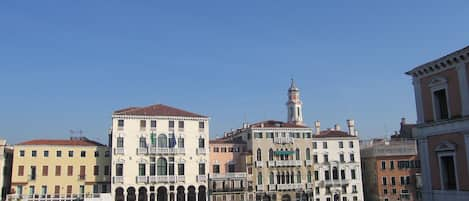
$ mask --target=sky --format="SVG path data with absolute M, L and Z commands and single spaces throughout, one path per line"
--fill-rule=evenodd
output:
M 345 129 L 347 119 L 355 119 L 360 138 L 385 137 L 399 129 L 400 117 L 406 117 L 408 122 L 416 122 L 415 104 L 411 79 L 405 72 L 419 65 L 469 45 L 469 1 L 461 1 L 322 1 L 145 1 L 12 1 L 0 1 L 0 138 L 5 138 L 12 144 L 36 138 L 69 138 L 71 130 L 82 130 L 84 136 L 105 143 L 113 111 L 130 106 L 145 106 L 160 103 L 210 116 L 210 137 L 222 136 L 224 131 L 241 127 L 243 120 L 250 123 L 270 119 L 286 121 L 287 90 L 292 77 L 300 89 L 305 123 L 312 126 L 314 121 L 320 120 L 323 128 L 329 128 L 338 123 Z

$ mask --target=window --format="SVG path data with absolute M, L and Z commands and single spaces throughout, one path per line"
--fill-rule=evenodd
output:
M 398 193 L 397 192 L 397 191 L 394 187 L 392 190 L 393 195 L 394 194 Z
M 216 164 L 214 165 L 213 166 L 213 173 L 217 174 L 220 173 L 220 165 Z
M 398 168 L 401 169 L 405 169 L 410 167 L 410 162 L 408 161 L 398 161 Z
M 297 148 L 295 152 L 296 160 L 300 160 L 300 150 Z
M 315 190 L 316 194 L 320 195 L 318 194 L 320 194 L 320 190 L 319 187 L 315 187 Z M 315 199 L 318 201 L 319 201 L 319 198 Z
M 338 142 L 339 148 L 343 148 L 343 143 L 344 142 L 340 141 Z
M 311 160 L 310 151 L 310 150 L 308 147 L 306 150 L 306 160 Z
M 406 176 L 406 185 L 409 185 L 410 183 L 410 176 Z
M 105 151 L 104 154 L 105 157 L 110 157 L 110 151 Z
M 386 169 L 386 161 L 381 161 L 381 169 L 384 169 L 382 170 Z
M 160 134 L 158 137 L 158 147 L 160 148 L 164 148 L 168 147 L 168 145 L 167 136 L 164 134 Z
M 386 189 L 384 189 L 383 192 L 383 194 L 387 195 L 388 194 L 388 190 Z
M 44 158 L 45 157 L 48 157 L 49 155 L 49 151 L 45 150 L 43 153 Z
M 356 185 L 352 185 L 352 191 L 353 193 L 357 193 L 358 191 L 357 190 L 357 186 Z M 354 196 L 354 200 L 357 200 L 355 198 Z
M 138 167 L 138 171 L 139 171 L 138 175 L 141 176 L 145 176 L 146 174 L 146 164 L 142 163 L 140 163 Z
M 31 180 L 35 180 L 36 178 L 36 166 L 31 166 L 30 169 L 30 178 Z
M 391 185 L 394 185 L 392 186 L 396 185 L 395 177 L 393 177 L 395 176 L 391 177 Z
M 93 193 L 96 193 L 94 194 L 99 193 L 99 188 L 98 184 L 93 184 Z
M 146 138 L 144 137 L 140 137 L 139 140 L 139 147 L 142 148 L 146 148 L 147 146 L 146 142 Z
M 219 152 L 219 147 L 214 147 L 213 150 L 213 152 Z
M 354 154 L 352 152 L 350 155 L 350 160 L 351 162 L 355 162 Z
M 332 169 L 333 174 L 333 178 L 334 180 L 338 180 L 339 175 L 338 177 L 338 171 L 337 167 L 333 167 L 333 171 Z
M 328 142 L 323 142 L 323 148 L 326 149 L 328 148 L 327 143 Z
M 310 183 L 312 182 L 312 178 L 311 171 L 308 171 L 307 174 L 307 182 Z
M 312 144 L 312 148 L 315 149 L 317 149 L 317 142 L 313 142 Z
M 382 177 L 382 183 L 383 185 L 387 185 L 387 177 Z
M 352 179 L 356 179 L 356 171 L 357 170 L 353 169 L 351 171 L 351 177 Z
M 228 172 L 235 172 L 235 164 L 229 164 L 228 167 Z
M 199 163 L 199 175 L 205 175 L 205 163 Z
M 167 175 L 167 162 L 165 158 L 159 158 L 157 161 L 157 175 Z
M 109 176 L 110 174 L 110 168 L 107 164 L 105 167 L 104 165 L 104 175 L 105 175 Z
M 175 175 L 174 159 L 174 158 L 170 157 L 169 159 L 168 170 L 168 174 L 171 175 Z M 172 158 L 172 160 L 170 159 Z
M 221 150 L 221 152 L 227 152 L 227 151 L 226 147 L 222 147 Z
M 81 151 L 80 156 L 82 157 L 86 157 L 86 151 Z
M 185 164 L 182 163 L 178 164 L 178 175 L 184 175 L 184 165 Z
M 170 129 L 171 128 L 174 128 L 174 121 L 169 121 L 168 125 Z
M 440 168 L 440 173 L 442 180 L 442 185 L 443 189 L 448 190 L 455 190 L 456 188 L 456 175 L 453 155 L 447 155 L 443 156 L 439 156 L 440 164 L 441 170 Z
M 140 129 L 145 129 L 146 127 L 146 120 L 140 120 Z
M 95 157 L 99 157 L 99 151 L 95 151 L 94 154 Z
M 202 121 L 200 122 L 199 123 L 199 129 L 203 129 L 204 127 L 205 126 L 203 121 Z
M 325 180 L 330 180 L 330 174 L 329 170 L 325 170 L 324 174 L 325 172 Z
M 296 182 L 297 183 L 301 183 L 301 173 L 302 172 L 298 171 L 296 177 L 297 175 Z M 292 182 L 293 184 L 293 179 Z
M 61 166 L 57 165 L 55 168 L 55 176 L 61 176 Z
M 67 171 L 67 176 L 73 176 L 73 166 L 68 166 Z
M 317 181 L 319 180 L 319 173 L 316 169 L 316 171 L 314 171 L 314 180 Z
M 21 165 L 19 166 L 18 167 L 18 176 L 23 176 L 24 174 L 24 167 L 25 166 Z
M 390 169 L 394 169 L 394 161 L 392 159 L 390 162 Z
M 177 141 L 178 145 L 179 148 L 184 148 L 185 144 L 184 146 L 184 139 L 181 135 L 178 139 L 178 143 Z
M 99 175 L 99 166 L 95 165 L 93 169 L 93 175 L 95 176 Z
M 107 184 L 102 184 L 102 189 L 101 193 L 108 193 L 107 187 L 108 188 Z
M 273 161 L 273 150 L 271 149 L 269 149 L 269 161 Z
M 344 158 L 344 154 L 340 154 L 340 162 L 345 162 Z
M 25 151 L 23 150 L 21 150 L 19 151 L 20 157 L 24 157 L 25 155 Z
M 42 166 L 42 176 L 48 176 L 48 166 Z
M 47 193 L 47 186 L 43 185 L 42 187 L 41 185 L 41 195 L 46 195 Z
M 118 126 L 119 128 L 123 128 L 124 126 L 124 120 L 118 120 Z
M 72 193 L 72 185 L 67 185 L 67 195 L 73 194 Z
M 37 156 L 37 152 L 38 151 L 34 150 L 32 152 L 32 157 L 36 157 Z
M 262 184 L 262 174 L 260 171 L 258 174 L 258 179 L 257 177 L 258 182 L 257 180 L 259 186 L 260 185 Z
M 200 137 L 199 140 L 199 144 L 198 142 L 199 146 L 198 144 L 199 148 L 204 148 L 205 146 L 205 142 L 204 138 Z
M 184 121 L 179 121 L 178 124 L 178 128 L 183 129 L 184 127 Z
M 341 171 L 341 179 L 343 180 L 347 179 L 346 178 L 345 170 L 343 168 Z
M 254 134 L 255 138 L 259 138 L 259 139 L 263 138 L 263 136 L 262 132 L 255 132 Z
M 318 163 L 318 155 L 313 155 L 313 161 L 314 163 Z
M 342 193 L 346 194 L 347 192 L 347 187 L 346 186 L 342 186 Z M 342 197 L 345 198 L 345 201 L 347 200 L 346 197 Z
M 34 186 L 30 186 L 29 189 L 29 195 L 31 195 L 35 194 L 35 187 Z
M 273 132 L 270 132 L 266 133 L 266 138 L 274 138 L 274 133 Z
M 328 155 L 326 153 L 324 156 L 324 162 L 327 163 L 328 163 Z
M 151 128 L 156 128 L 157 126 L 157 122 L 158 121 L 154 120 L 149 121 L 151 122 L 151 126 L 150 124 Z
M 117 147 L 120 148 L 124 147 L 124 138 L 122 137 L 117 137 Z
M 446 90 L 445 89 L 441 89 L 433 92 L 434 109 L 434 113 L 436 116 L 436 120 L 448 119 L 449 117 L 448 107 L 447 102 Z
M 55 196 L 59 196 L 60 194 L 60 186 L 59 185 L 55 185 L 54 190 L 54 194 Z
M 234 152 L 234 151 L 233 147 L 229 147 L 228 150 L 228 152 Z
M 116 176 L 123 176 L 123 164 L 116 164 Z
M 257 159 L 257 161 L 262 161 L 261 153 L 261 149 L 259 147 L 257 150 L 257 155 L 256 153 Z
M 349 148 L 353 148 L 354 146 L 354 145 L 353 141 L 349 141 Z
M 69 157 L 73 157 L 73 151 L 69 151 L 68 154 Z

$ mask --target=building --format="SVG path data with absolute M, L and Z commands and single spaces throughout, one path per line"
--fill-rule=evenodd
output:
M 218 139 L 210 140 L 210 154 L 209 185 L 210 201 L 238 201 L 247 199 L 247 180 L 246 157 L 248 153 L 246 151 L 246 141 L 236 141 L 227 137 Z
M 363 180 L 364 188 L 368 190 L 364 193 L 366 201 L 381 201 L 404 200 L 414 201 L 421 200 L 421 192 L 420 163 L 418 156 L 416 140 L 410 139 L 400 139 L 396 138 L 391 140 L 383 139 L 377 139 L 361 141 L 361 152 L 362 162 Z
M 314 190 L 314 197 L 316 201 L 363 201 L 363 195 L 362 180 L 360 158 L 360 149 L 357 129 L 355 129 L 355 120 L 347 120 L 348 131 L 342 131 L 339 125 L 335 124 L 334 128 L 321 131 L 319 121 L 315 121 L 315 130 L 312 141 L 312 154 Z
M 412 76 L 414 89 L 417 114 L 417 124 L 416 128 L 422 171 L 423 191 L 423 200 L 427 201 L 450 200 L 469 200 L 469 46 L 451 53 L 447 55 L 416 67 L 405 74 Z
M 83 137 L 79 137 L 66 140 L 31 140 L 17 144 L 14 148 L 14 156 L 12 175 L 12 195 L 10 198 L 40 199 L 51 198 L 49 199 L 77 198 L 81 198 L 90 196 L 95 193 L 108 193 L 110 189 L 110 153 L 108 147 L 95 141 L 89 140 Z
M 112 128 L 110 134 L 113 154 L 112 152 L 112 195 L 116 201 L 142 201 L 151 200 L 166 201 L 170 200 L 185 201 L 204 201 L 209 198 L 207 193 L 209 152 L 208 146 L 209 132 L 209 118 L 205 116 L 164 105 L 159 104 L 145 107 L 133 107 L 115 111 L 112 116 Z
M 4 200 L 6 199 L 6 195 L 10 193 L 11 181 L 11 174 L 13 158 L 13 149 L 11 146 L 7 145 L 6 140 L 2 139 L 0 139 L 0 190 L 1 188 L 0 196 L 0 200 Z

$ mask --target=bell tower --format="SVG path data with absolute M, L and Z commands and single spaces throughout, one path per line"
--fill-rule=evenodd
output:
M 303 125 L 303 124 L 302 103 L 299 96 L 299 89 L 297 88 L 293 79 L 291 79 L 291 83 L 290 87 L 288 91 L 288 102 L 286 103 L 288 111 L 288 115 L 287 120 L 288 123 L 292 123 L 298 125 Z

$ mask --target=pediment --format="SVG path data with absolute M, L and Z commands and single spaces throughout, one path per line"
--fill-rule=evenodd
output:
M 456 145 L 448 141 L 444 141 L 442 142 L 436 146 L 435 150 L 436 152 L 449 151 L 455 151 L 456 147 Z
M 429 84 L 429 87 L 435 87 L 433 86 L 443 85 L 447 84 L 447 79 L 443 77 L 439 76 L 435 76 L 437 77 L 433 77 Z

